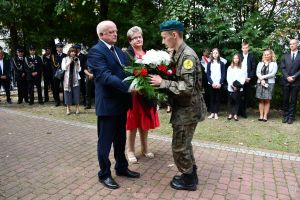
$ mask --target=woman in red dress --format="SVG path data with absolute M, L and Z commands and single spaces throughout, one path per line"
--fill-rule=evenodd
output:
M 127 115 L 127 122 L 126 126 L 127 134 L 127 145 L 128 147 L 127 154 L 129 162 L 134 163 L 138 161 L 135 155 L 135 143 L 136 133 L 139 129 L 141 144 L 141 154 L 148 158 L 153 158 L 154 154 L 148 150 L 147 140 L 148 136 L 148 130 L 153 129 L 159 126 L 160 122 L 159 121 L 156 103 L 146 98 L 145 96 L 136 93 L 132 95 L 132 108 L 128 110 Z M 133 62 L 137 59 L 142 57 L 145 53 L 142 47 L 143 43 L 142 28 L 135 26 L 127 31 L 127 36 L 130 46 L 126 51 L 128 56 Z

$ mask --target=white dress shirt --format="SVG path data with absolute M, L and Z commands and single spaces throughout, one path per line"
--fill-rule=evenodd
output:
M 237 80 L 238 81 L 243 85 L 245 82 L 246 77 L 245 72 L 243 69 L 235 67 L 233 69 L 230 65 L 227 70 L 227 76 L 228 88 L 227 88 L 229 92 L 234 92 L 233 87 L 232 89 L 233 82 Z M 242 89 L 241 90 L 242 92 Z
M 0 60 L 0 71 L 1 69 L 0 74 L 3 74 L 3 60 L 4 59 Z
M 210 75 L 212 80 L 214 84 L 219 84 L 221 79 L 221 64 L 215 61 L 214 60 L 211 64 L 210 71 L 211 71 L 211 75 Z

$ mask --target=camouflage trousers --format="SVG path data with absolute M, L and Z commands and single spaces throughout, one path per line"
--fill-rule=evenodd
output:
M 192 144 L 191 144 L 193 137 L 197 124 L 198 123 L 192 123 L 194 124 L 184 125 L 172 125 L 173 131 L 172 146 L 172 150 L 174 161 L 178 169 L 181 173 L 187 174 L 191 174 L 193 170 L 193 165 L 195 165 L 195 160 L 193 152 Z

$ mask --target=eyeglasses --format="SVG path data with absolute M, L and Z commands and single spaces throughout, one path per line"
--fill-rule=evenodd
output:
M 142 36 L 138 36 L 131 38 L 131 40 L 135 40 L 142 39 Z

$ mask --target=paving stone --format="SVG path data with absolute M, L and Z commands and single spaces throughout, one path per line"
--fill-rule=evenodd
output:
M 236 200 L 259 199 L 287 199 L 298 200 L 300 195 L 300 163 L 299 156 L 285 153 L 238 148 L 227 145 L 203 143 L 199 141 L 194 142 L 194 152 L 198 168 L 199 184 L 196 191 L 177 191 L 171 188 L 169 184 L 173 176 L 180 174 L 174 164 L 171 149 L 171 138 L 153 133 L 149 137 L 149 146 L 155 155 L 155 159 L 149 159 L 137 154 L 140 163 L 128 166 L 132 170 L 140 171 L 142 175 L 140 179 L 128 179 L 116 176 L 113 167 L 115 162 L 111 153 L 112 169 L 112 174 L 116 181 L 120 184 L 121 188 L 117 190 L 108 189 L 98 182 L 97 173 L 99 169 L 96 150 L 97 140 L 96 126 L 41 117 L 33 116 L 29 114 L 0 108 L 0 199 L 6 200 L 11 199 L 65 199 L 88 199 L 92 200 L 101 199 L 205 199 L 231 199 Z M 136 149 L 140 148 L 139 141 Z M 51 134 L 46 133 L 51 129 Z

